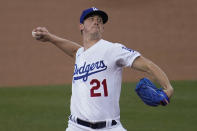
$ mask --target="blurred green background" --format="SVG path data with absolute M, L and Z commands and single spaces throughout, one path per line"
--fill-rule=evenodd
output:
M 36 86 L 16 87 L 12 87 L 0 88 L 0 131 L 64 131 L 67 126 L 67 122 L 70 111 L 70 107 L 71 85 L 59 85 L 55 86 Z M 197 131 L 197 124 L 196 126 L 197 119 L 197 81 L 172 81 L 172 84 L 175 90 L 175 93 L 171 101 L 170 105 L 163 107 L 162 106 L 156 107 L 150 107 L 144 104 L 138 97 L 134 91 L 135 83 L 124 83 L 122 86 L 122 90 L 120 102 L 121 116 L 121 121 L 124 127 L 129 131 Z

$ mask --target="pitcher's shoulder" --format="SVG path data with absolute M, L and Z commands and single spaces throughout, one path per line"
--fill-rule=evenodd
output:
M 76 55 L 76 56 L 80 55 L 84 50 L 84 47 L 81 47 L 77 50 Z

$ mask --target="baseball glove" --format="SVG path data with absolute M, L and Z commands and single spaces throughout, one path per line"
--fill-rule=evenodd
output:
M 137 94 L 142 100 L 144 103 L 150 106 L 156 106 L 160 105 L 164 106 L 168 104 L 169 103 L 169 99 L 165 92 L 160 88 L 160 89 L 155 86 L 149 79 L 145 78 L 142 79 L 138 82 L 136 87 L 135 90 Z

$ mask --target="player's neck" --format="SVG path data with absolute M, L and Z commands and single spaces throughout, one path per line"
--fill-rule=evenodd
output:
M 96 43 L 102 38 L 100 37 L 95 38 L 89 37 L 83 37 L 83 45 L 85 50 L 86 50 L 92 46 Z
M 98 40 L 84 40 L 83 45 L 85 50 L 86 50 L 92 46 L 100 40 L 101 39 L 96 39 Z

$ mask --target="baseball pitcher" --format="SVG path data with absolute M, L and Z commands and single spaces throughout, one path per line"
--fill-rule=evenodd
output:
M 173 89 L 166 75 L 159 67 L 136 51 L 128 48 L 119 43 L 113 43 L 106 40 L 102 39 L 102 34 L 104 31 L 104 25 L 108 20 L 108 16 L 105 12 L 93 7 L 83 11 L 80 18 L 80 27 L 81 35 L 83 38 L 83 46 L 69 40 L 61 38 L 51 33 L 44 27 L 38 27 L 34 29 L 32 34 L 34 38 L 40 41 L 52 43 L 74 59 L 75 59 L 75 63 L 72 84 L 72 92 L 70 109 L 72 114 L 69 117 L 67 131 L 127 131 L 123 127 L 120 121 L 120 116 L 119 101 L 121 89 L 122 75 L 123 67 L 128 67 L 148 73 L 152 77 L 162 86 L 161 90 L 157 91 L 150 82 L 144 81 L 137 85 L 136 91 L 140 97 L 144 102 L 148 102 L 148 105 L 165 105 L 169 104 L 169 100 L 173 93 Z M 153 90 L 157 97 L 152 98 Z M 151 97 L 151 99 L 146 98 Z

